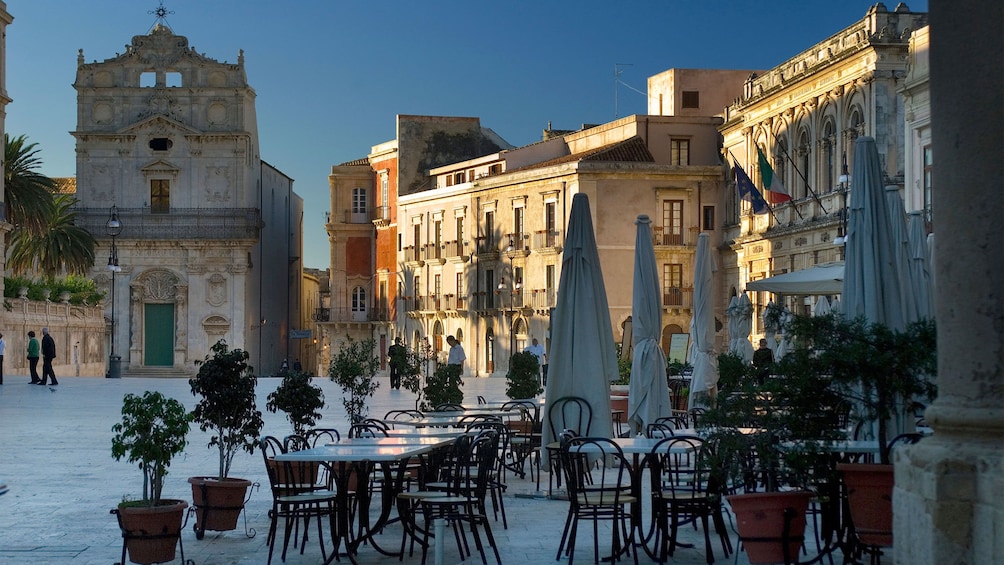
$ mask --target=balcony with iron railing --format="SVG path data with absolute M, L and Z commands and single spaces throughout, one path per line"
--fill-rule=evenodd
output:
M 539 312 L 548 311 L 556 306 L 556 300 L 557 290 L 553 289 L 540 289 L 524 290 L 524 306 Z
M 357 322 L 386 321 L 391 321 L 391 312 L 389 308 L 383 307 L 354 308 L 346 307 L 339 308 L 316 308 L 312 319 L 317 322 L 332 323 Z
M 257 239 L 263 225 L 260 212 L 257 208 L 171 208 L 167 213 L 153 213 L 149 207 L 139 208 L 117 208 L 117 215 L 122 224 L 128 228 L 119 236 L 128 239 L 153 240 L 184 240 L 203 239 L 210 240 Z M 104 236 L 109 215 L 109 208 L 75 208 L 75 225 L 100 238 Z
M 388 225 L 391 219 L 391 208 L 388 206 L 376 206 L 374 210 L 372 221 L 376 226 L 384 226 Z
M 667 247 L 672 246 L 691 247 L 696 246 L 697 237 L 700 231 L 698 227 L 693 227 L 683 230 L 679 230 L 679 233 L 673 233 L 674 229 L 668 229 L 662 226 L 655 226 L 653 229 L 653 244 L 657 247 Z
M 671 287 L 663 289 L 663 307 L 667 309 L 692 309 L 693 305 L 693 287 Z
M 412 262 L 417 263 L 422 261 L 422 250 L 413 246 L 406 246 L 402 249 L 403 257 L 405 262 Z
M 560 230 L 541 230 L 533 233 L 531 242 L 533 250 L 544 251 L 553 250 L 557 252 L 561 250 L 563 243 Z
M 449 259 L 458 259 L 465 262 L 469 257 L 467 247 L 467 242 L 453 240 L 445 242 L 443 249 L 443 256 Z
M 491 236 L 487 237 L 481 236 L 474 239 L 475 240 L 476 251 L 479 257 L 484 260 L 497 259 L 499 252 L 499 243 L 497 239 Z
M 439 263 L 440 264 L 445 263 L 444 246 L 431 243 L 423 246 L 422 253 L 422 259 L 427 262 Z

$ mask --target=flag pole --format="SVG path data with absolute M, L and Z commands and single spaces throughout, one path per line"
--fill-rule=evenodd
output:
M 765 205 L 770 215 L 774 220 L 776 224 L 780 225 L 780 222 L 776 216 L 769 202 L 767 202 L 766 198 L 762 198 Z M 732 158 L 734 163 L 737 165 L 738 161 L 731 152 L 731 150 L 727 150 L 730 158 Z
M 807 189 L 820 208 L 823 214 L 828 214 L 823 204 L 816 193 L 811 187 L 810 183 L 802 172 L 798 169 L 797 165 L 788 153 L 784 146 L 779 144 L 776 136 L 772 130 L 771 134 L 776 146 L 780 147 L 786 159 L 791 163 L 793 168 L 799 176 L 804 182 Z M 799 215 L 801 219 L 801 214 L 799 214 Z
M 804 217 L 801 213 L 797 205 L 793 202 L 790 193 L 787 200 L 791 202 L 791 206 L 799 217 L 800 219 L 804 221 Z M 763 158 L 764 162 L 766 162 L 766 156 L 757 145 L 758 159 L 758 170 L 759 168 L 759 159 Z M 763 171 L 759 170 L 761 178 L 761 183 L 764 188 L 765 193 L 771 191 L 763 183 Z M 769 163 L 766 164 L 769 166 Z

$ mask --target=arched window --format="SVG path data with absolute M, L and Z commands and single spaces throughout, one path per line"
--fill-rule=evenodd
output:
M 808 193 L 809 186 L 808 181 L 811 175 L 810 168 L 810 161 L 811 147 L 808 130 L 802 129 L 799 134 L 798 142 L 799 166 L 801 170 L 802 178 L 800 183 L 798 183 L 798 190 L 794 190 L 793 198 L 804 198 Z
M 821 167 L 823 176 L 821 186 L 822 192 L 832 192 L 835 186 L 834 182 L 836 165 L 835 160 L 836 139 L 835 132 L 835 127 L 832 120 L 827 119 L 823 128 L 823 137 L 821 144 L 823 150 Z
M 486 371 L 490 373 L 494 372 L 494 332 L 492 327 L 488 327 L 486 330 L 486 337 L 485 341 L 486 345 L 485 351 L 486 355 Z
M 353 289 L 351 297 L 351 306 L 352 312 L 362 312 L 366 311 L 366 289 L 360 286 L 358 286 Z
M 782 137 L 778 136 L 774 138 L 776 142 L 774 156 L 773 167 L 776 180 L 781 182 L 786 187 L 791 187 L 792 183 L 787 174 L 789 154 L 787 141 Z

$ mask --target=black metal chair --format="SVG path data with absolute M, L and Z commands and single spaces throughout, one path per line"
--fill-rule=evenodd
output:
M 284 540 L 281 558 L 285 560 L 290 539 L 294 539 L 294 548 L 296 547 L 300 522 L 304 527 L 303 537 L 300 543 L 300 554 L 304 553 L 311 519 L 317 519 L 317 534 L 323 559 L 327 559 L 322 528 L 323 517 L 328 519 L 330 528 L 334 531 L 336 518 L 335 507 L 335 492 L 328 490 L 318 483 L 318 466 L 311 462 L 276 461 L 275 456 L 284 452 L 283 445 L 277 438 L 267 436 L 260 439 L 259 446 L 262 453 L 268 476 L 272 494 L 272 508 L 269 514 L 271 519 L 269 531 L 266 541 L 269 546 L 268 562 L 270 565 L 276 541 L 279 519 L 284 520 Z M 297 533 L 293 533 L 294 525 Z
M 498 447 L 495 463 L 491 470 L 488 487 L 490 493 L 493 510 L 493 517 L 497 521 L 500 512 L 502 517 L 503 528 L 507 530 L 507 519 L 505 511 L 503 494 L 507 491 L 506 476 L 507 467 L 505 463 L 506 454 L 510 451 L 511 431 L 507 425 L 499 420 L 493 421 L 481 421 L 472 423 L 466 426 L 466 433 L 478 435 L 481 431 L 490 430 L 497 434 L 497 443 Z
M 714 457 L 710 449 L 701 438 L 694 436 L 675 436 L 661 440 L 653 447 L 648 456 L 651 484 L 652 513 L 655 529 L 654 546 L 658 548 L 658 558 L 661 562 L 672 555 L 677 543 L 677 534 L 680 526 L 700 519 L 705 539 L 706 562 L 712 564 L 715 560 L 712 548 L 708 521 L 710 517 L 720 539 L 725 558 L 732 552 L 732 546 L 724 520 L 722 505 L 723 490 L 720 477 L 713 473 Z M 686 465 L 680 455 L 690 455 L 694 465 Z
M 619 446 L 610 439 L 594 437 L 569 437 L 565 435 L 559 454 L 568 492 L 569 508 L 556 557 L 559 561 L 563 553 L 568 556 L 570 565 L 573 561 L 579 522 L 585 520 L 594 522 L 594 561 L 599 563 L 599 522 L 608 521 L 612 523 L 611 554 L 613 560 L 617 560 L 624 551 L 631 552 L 637 565 L 637 553 L 632 550 L 633 540 L 633 530 L 630 525 L 631 515 L 628 505 L 639 502 L 634 493 L 630 463 Z
M 434 411 L 439 412 L 453 411 L 457 411 L 462 412 L 466 410 L 461 404 L 455 403 L 444 403 L 438 405 L 434 407 Z
M 358 423 L 350 426 L 348 433 L 348 438 L 373 438 L 388 437 L 388 431 L 385 427 L 368 423 Z
M 592 419 L 592 407 L 585 398 L 574 396 L 566 396 L 548 402 L 548 423 L 556 439 L 560 431 L 570 430 L 579 436 L 589 436 Z M 549 485 L 548 492 L 550 493 L 554 482 L 561 488 L 560 464 L 561 464 L 558 450 L 549 450 L 548 456 L 549 476 Z M 537 490 L 540 491 L 540 475 L 538 472 L 537 483 Z

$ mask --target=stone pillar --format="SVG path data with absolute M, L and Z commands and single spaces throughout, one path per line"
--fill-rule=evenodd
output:
M 998 1 L 964 0 L 931 0 L 931 86 L 934 181 L 933 223 L 935 234 L 936 312 L 938 328 L 938 397 L 925 414 L 936 435 L 902 451 L 896 457 L 895 528 L 895 562 L 904 565 L 936 565 L 1000 563 L 1004 560 L 1004 291 L 1004 191 L 1001 184 L 1001 149 L 1004 145 L 1004 4 Z

